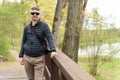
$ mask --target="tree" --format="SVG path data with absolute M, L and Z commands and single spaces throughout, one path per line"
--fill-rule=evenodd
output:
M 88 59 L 89 73 L 95 76 L 98 75 L 98 72 L 103 64 L 105 64 L 105 62 L 111 61 L 112 58 L 115 53 L 116 53 L 120 50 L 114 50 L 112 49 L 108 51 L 111 51 L 107 54 L 110 56 L 106 56 L 102 54 L 106 54 L 102 52 L 104 51 L 101 51 L 102 46 L 101 48 L 101 46 L 106 43 L 110 44 L 112 42 L 109 40 L 114 39 L 112 38 L 116 35 L 113 35 L 117 32 L 114 28 L 115 27 L 113 23 L 109 23 L 105 21 L 108 21 L 102 16 L 100 16 L 100 15 L 97 10 L 98 9 L 93 9 L 93 12 L 90 14 L 86 15 L 85 22 L 84 32 L 85 30 L 86 32 L 85 34 L 83 33 L 84 36 L 86 36 L 86 39 L 84 40 L 86 44 L 86 50 L 88 55 Z M 88 51 L 88 50 L 87 46 L 91 46 L 93 47 L 91 51 Z M 114 29 L 116 32 L 113 32 Z
M 62 9 L 66 7 L 67 3 L 66 5 L 67 1 L 68 0 L 58 0 L 57 3 L 54 17 L 53 26 L 52 31 L 54 38 L 56 46 L 58 45 L 58 40 L 59 26 L 61 21 L 62 15 L 63 17 L 62 13 Z
M 20 3 L 16 2 L 12 2 L 6 1 L 4 5 L 5 6 L 0 5 L 0 16 L 1 14 L 0 19 L 1 17 L 0 21 L 1 25 L 0 23 L 0 36 L 11 43 L 11 44 L 14 49 L 15 43 L 15 42 L 21 35 L 22 37 L 22 33 L 20 36 L 21 31 L 22 32 L 24 24 L 25 26 L 28 20 L 27 16 L 25 15 L 28 15 L 28 9 L 29 11 L 28 6 L 26 3 L 27 3 L 27 2 L 23 0 L 21 0 Z M 16 42 L 19 44 L 20 44 L 18 41 Z M 6 36 L 3 36 L 4 35 Z
M 79 46 L 80 34 L 82 27 L 84 18 L 84 14 L 85 8 L 87 4 L 87 0 L 76 0 L 72 1 L 74 0 L 69 0 L 68 5 L 68 12 L 66 25 L 64 37 L 62 49 L 62 51 L 66 54 L 72 59 L 76 62 L 78 62 L 78 52 Z
M 36 6 L 38 6 L 38 0 L 35 0 Z

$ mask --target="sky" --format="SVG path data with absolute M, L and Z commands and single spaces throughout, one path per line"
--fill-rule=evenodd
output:
M 108 20 L 113 22 L 113 20 L 116 25 L 116 27 L 120 28 L 120 0 L 88 0 L 87 9 L 86 7 L 86 12 L 89 12 L 87 13 L 92 12 L 93 7 L 94 8 L 98 8 L 97 9 L 100 15 L 104 16 L 109 18 L 110 19 Z M 7 0 L 10 1 L 16 1 L 14 0 Z M 0 0 L 1 3 L 2 0 Z M 21 0 L 16 0 L 19 1 Z
M 100 15 L 105 16 L 103 17 L 108 17 L 110 22 L 111 20 L 113 22 L 114 20 L 114 24 L 115 23 L 117 28 L 120 28 L 120 0 L 88 0 L 87 9 L 86 7 L 86 12 L 92 12 L 93 7 L 94 8 L 98 8 L 97 9 Z

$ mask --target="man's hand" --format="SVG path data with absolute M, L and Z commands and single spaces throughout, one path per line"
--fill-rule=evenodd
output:
M 23 65 L 24 65 L 24 59 L 22 58 L 20 58 L 20 64 Z
M 55 52 L 51 52 L 51 56 L 49 57 L 53 58 L 56 54 L 57 55 L 59 54 Z

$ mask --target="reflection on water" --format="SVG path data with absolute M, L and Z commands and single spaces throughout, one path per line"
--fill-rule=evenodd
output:
M 84 55 L 94 53 L 105 55 L 112 56 L 110 55 L 114 55 L 114 57 L 119 57 L 120 59 L 120 43 L 115 43 L 113 44 L 104 44 L 99 47 L 97 46 L 88 46 L 88 47 L 83 49 L 79 49 L 78 55 L 79 54 L 80 55 Z

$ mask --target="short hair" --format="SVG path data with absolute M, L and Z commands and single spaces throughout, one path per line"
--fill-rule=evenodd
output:
M 31 7 L 31 10 L 35 10 L 39 11 L 41 10 L 37 7 Z

